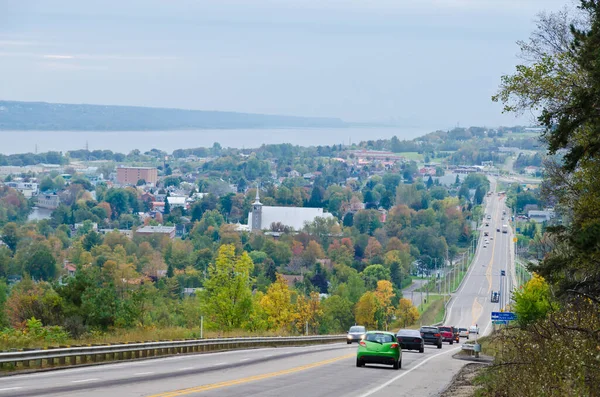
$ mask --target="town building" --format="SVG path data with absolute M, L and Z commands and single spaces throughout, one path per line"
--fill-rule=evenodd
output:
M 158 180 L 158 173 L 157 168 L 153 167 L 129 167 L 121 166 L 117 168 L 117 182 L 122 185 L 136 185 L 138 181 L 142 180 L 146 182 L 146 184 L 155 186 Z
M 37 196 L 39 192 L 37 183 L 27 182 L 6 182 L 5 185 L 10 187 L 22 193 L 26 198 L 30 198 L 34 196 Z
M 37 197 L 37 201 L 36 203 L 37 207 L 42 208 L 51 209 L 53 210 L 57 208 L 60 204 L 60 199 L 58 195 L 56 194 L 42 194 Z
M 333 218 L 333 214 L 324 212 L 322 208 L 294 207 L 272 206 L 265 206 L 260 202 L 259 191 L 257 188 L 256 198 L 248 217 L 248 225 L 252 231 L 264 230 L 268 230 L 273 223 L 280 223 L 295 230 L 300 230 L 308 223 L 314 222 L 315 218 Z
M 548 221 L 554 218 L 555 214 L 553 210 L 546 210 L 542 211 L 536 210 L 532 210 L 528 211 L 528 218 L 536 222 L 541 223 Z
M 142 235 L 146 235 L 161 234 L 169 236 L 169 238 L 174 239 L 176 235 L 176 226 L 145 226 L 136 230 L 136 234 Z

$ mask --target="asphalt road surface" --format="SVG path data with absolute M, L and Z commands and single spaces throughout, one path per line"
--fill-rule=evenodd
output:
M 445 343 L 442 349 L 427 345 L 424 353 L 404 351 L 402 355 L 402 368 L 396 371 L 386 366 L 368 365 L 362 368 L 355 367 L 356 345 L 336 344 L 302 347 L 270 348 L 229 352 L 189 355 L 70 369 L 0 378 L 0 396 L 60 396 L 64 397 L 85 396 L 151 396 L 158 397 L 187 396 L 281 396 L 290 397 L 345 396 L 356 397 L 379 396 L 437 396 L 466 362 L 453 359 L 452 355 L 460 350 L 460 345 Z M 482 334 L 491 332 L 490 312 L 499 309 L 500 303 L 490 303 L 491 290 L 499 290 L 502 281 L 509 292 L 514 280 L 514 267 L 511 260 L 511 233 L 496 232 L 496 228 L 509 221 L 501 219 L 505 200 L 495 194 L 486 198 L 486 214 L 493 216 L 487 229 L 492 238 L 484 249 L 484 237 L 480 241 L 475 260 L 462 285 L 449 303 L 446 324 L 465 327 L 477 324 Z M 506 270 L 506 277 L 500 277 L 500 270 Z M 506 293 L 501 302 L 508 302 L 509 297 Z

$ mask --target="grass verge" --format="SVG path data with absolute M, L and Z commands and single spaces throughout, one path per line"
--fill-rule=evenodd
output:
M 414 329 L 418 329 L 422 325 L 427 325 L 432 324 L 443 321 L 444 316 L 445 312 L 445 301 L 441 295 L 430 295 L 430 296 L 427 302 L 419 306 L 419 311 L 421 315 L 419 320 L 414 324 L 406 328 Z
M 82 346 L 98 344 L 111 344 L 141 342 L 178 340 L 189 339 L 196 339 L 200 338 L 200 328 L 171 327 L 169 328 L 139 328 L 127 330 L 119 330 L 108 332 L 99 332 L 95 331 L 84 335 L 80 338 L 76 339 L 72 338 L 58 342 L 50 340 L 36 339 L 38 340 L 30 340 L 22 338 L 12 338 L 10 337 L 0 340 L 0 350 L 18 349 L 27 348 L 44 348 L 52 346 Z M 257 333 L 240 330 L 229 332 L 208 331 L 204 329 L 203 338 L 236 337 L 247 337 L 251 336 L 255 337 L 266 336 L 290 336 L 291 334 L 284 333 L 268 332 Z

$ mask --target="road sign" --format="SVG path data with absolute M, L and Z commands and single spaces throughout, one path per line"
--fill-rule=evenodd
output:
M 515 243 L 519 240 L 515 237 L 513 239 L 514 244 Z
M 516 314 L 512 312 L 492 312 L 491 315 L 491 320 L 500 320 L 507 321 L 516 320 Z
M 494 324 L 499 325 L 505 324 L 504 325 L 508 324 L 508 321 L 504 320 L 495 320 L 491 322 Z
M 518 226 L 516 229 L 517 234 L 518 233 L 520 232 L 520 228 Z
M 505 276 L 506 274 L 505 275 L 505 270 L 501 270 L 501 276 Z

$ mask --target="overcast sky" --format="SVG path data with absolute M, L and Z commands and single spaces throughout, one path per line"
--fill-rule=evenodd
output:
M 98 1 L 66 0 L 0 0 L 0 99 L 32 101 L 153 106 L 295 115 L 339 117 L 349 121 L 385 121 L 396 119 L 417 127 L 445 128 L 456 125 L 511 125 L 529 120 L 501 114 L 501 106 L 490 101 L 502 75 L 510 73 L 518 61 L 516 40 L 527 38 L 534 25 L 535 14 L 543 10 L 557 10 L 570 0 L 181 0 L 106 0 Z

